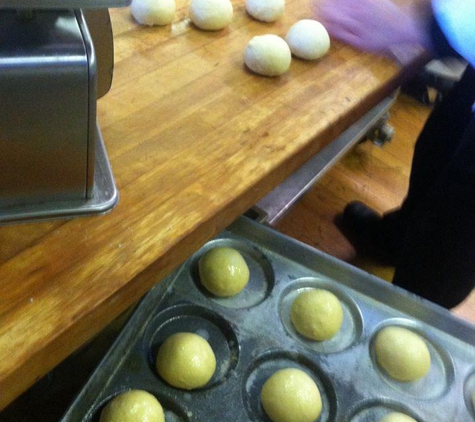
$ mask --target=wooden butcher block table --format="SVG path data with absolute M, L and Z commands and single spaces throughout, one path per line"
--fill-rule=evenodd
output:
M 311 16 L 307 0 L 287 1 L 285 16 L 274 24 L 256 22 L 246 15 L 243 1 L 234 1 L 234 18 L 230 27 L 216 33 L 197 30 L 187 18 L 187 4 L 179 1 L 174 25 L 151 28 L 138 26 L 131 17 L 129 9 L 111 10 L 115 41 L 115 61 L 114 82 L 110 92 L 98 102 L 98 118 L 120 194 L 119 206 L 107 215 L 0 227 L 0 410 L 37 380 L 96 334 L 207 241 L 212 238 L 391 92 L 418 67 L 416 63 L 402 69 L 389 60 L 368 55 L 334 42 L 328 55 L 316 63 L 294 59 L 287 74 L 274 78 L 261 77 L 248 72 L 243 64 L 243 52 L 251 36 L 273 32 L 283 37 L 292 23 Z

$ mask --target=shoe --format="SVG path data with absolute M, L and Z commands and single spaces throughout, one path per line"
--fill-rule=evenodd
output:
M 395 266 L 397 262 L 399 253 L 399 248 L 395 247 L 397 243 L 388 232 L 383 221 L 383 216 L 363 203 L 358 201 L 353 201 L 346 206 L 342 214 L 338 215 L 335 220 L 335 223 L 339 229 L 355 248 L 357 252 L 372 258 L 383 264 Z

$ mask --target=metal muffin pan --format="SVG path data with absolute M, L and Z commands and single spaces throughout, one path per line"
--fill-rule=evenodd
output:
M 139 303 L 117 340 L 63 418 L 62 422 L 97 422 L 104 405 L 119 393 L 134 388 L 146 390 L 158 397 L 166 412 L 166 422 L 189 421 L 256 421 L 270 422 L 260 404 L 260 391 L 264 382 L 274 371 L 286 367 L 300 368 L 312 377 L 322 393 L 323 411 L 317 422 L 378 422 L 387 412 L 401 411 L 413 417 L 419 422 L 464 422 L 475 421 L 471 395 L 475 388 L 475 326 L 456 317 L 446 310 L 251 220 L 243 217 L 212 241 L 208 243 L 172 274 L 154 287 Z M 206 387 L 189 391 L 173 388 L 161 379 L 155 369 L 155 358 L 158 348 L 169 335 L 179 331 L 195 332 L 208 340 L 216 355 L 218 369 Z M 416 332 L 426 340 L 431 354 L 432 365 L 427 377 L 412 383 L 397 382 L 386 375 L 376 362 L 373 349 L 373 340 L 378 331 L 388 325 L 404 326 Z M 325 288 L 336 294 L 342 302 L 344 317 L 343 327 L 333 339 L 323 342 L 314 342 L 299 336 L 290 322 L 289 307 L 299 292 L 312 288 Z M 230 299 L 215 298 L 200 285 L 197 267 L 200 258 L 207 250 L 218 246 L 230 246 L 241 252 L 250 268 L 250 281 L 244 291 Z

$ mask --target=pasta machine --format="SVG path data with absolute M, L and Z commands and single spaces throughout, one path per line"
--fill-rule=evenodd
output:
M 118 194 L 96 117 L 97 99 L 108 91 L 112 80 L 113 60 L 113 40 L 108 8 L 127 6 L 131 0 L 1 0 L 0 5 L 0 224 L 50 218 L 63 218 L 107 212 L 115 206 L 118 200 Z

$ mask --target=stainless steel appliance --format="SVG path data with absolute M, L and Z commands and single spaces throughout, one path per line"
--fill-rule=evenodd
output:
M 108 8 L 126 6 L 131 0 L 1 0 L 0 5 L 0 224 L 46 218 L 70 217 L 87 214 L 102 213 L 112 209 L 118 201 L 118 194 L 96 118 L 96 104 L 98 96 L 105 94 L 110 86 L 113 64 L 113 43 Z

